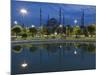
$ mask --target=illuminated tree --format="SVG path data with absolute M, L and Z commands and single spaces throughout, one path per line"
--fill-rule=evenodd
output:
M 29 31 L 31 34 L 33 38 L 35 34 L 36 36 L 37 30 L 35 27 L 31 27 L 30 29 L 29 27 Z
M 16 38 L 18 34 L 21 33 L 22 29 L 23 28 L 19 25 L 14 26 L 11 30 L 14 34 L 15 33 Z

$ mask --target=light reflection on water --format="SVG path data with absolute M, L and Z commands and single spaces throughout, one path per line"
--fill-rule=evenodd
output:
M 43 72 L 60 71 L 67 70 L 65 71 L 74 70 L 91 69 L 95 69 L 95 50 L 96 48 L 95 43 L 53 43 L 51 44 L 13 44 L 12 47 L 12 74 L 17 74 L 30 73 Z M 25 69 L 22 68 L 24 67 Z

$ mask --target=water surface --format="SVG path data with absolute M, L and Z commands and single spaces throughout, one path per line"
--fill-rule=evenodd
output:
M 96 62 L 95 61 L 96 59 L 95 46 L 96 48 L 95 43 L 54 43 L 50 44 L 13 44 L 12 47 L 12 56 L 11 54 L 12 60 L 11 68 L 12 72 L 12 75 L 16 74 L 33 73 L 46 72 L 63 71 L 77 70 L 94 69 L 96 68 L 95 65 Z M 24 63 L 24 67 L 22 66 Z

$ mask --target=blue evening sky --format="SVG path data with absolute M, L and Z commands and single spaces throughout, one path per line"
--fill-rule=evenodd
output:
M 12 7 L 11 5 L 12 12 L 11 10 L 12 15 L 11 13 L 12 19 L 11 18 L 12 22 L 12 26 L 13 25 L 14 21 L 18 21 L 19 24 L 23 24 L 23 23 L 28 26 L 35 25 L 35 26 L 39 26 L 40 24 L 40 7 L 42 10 L 42 24 L 46 24 L 48 19 L 48 15 L 51 17 L 49 18 L 54 18 L 58 20 L 59 22 L 59 8 L 63 9 L 62 10 L 62 14 L 64 14 L 65 22 L 64 20 L 64 25 L 71 24 L 69 25 L 74 25 L 74 19 L 77 19 L 78 21 L 78 23 L 76 24 L 81 25 L 81 19 L 83 8 L 84 10 L 84 21 L 85 25 L 95 24 L 96 22 L 96 6 L 85 5 L 81 5 L 67 4 L 60 4 L 50 3 L 32 2 L 16 1 L 12 1 Z M 22 8 L 26 9 L 28 12 L 29 13 L 24 16 L 24 20 L 23 18 L 21 12 L 20 14 L 20 9 L 22 9 Z

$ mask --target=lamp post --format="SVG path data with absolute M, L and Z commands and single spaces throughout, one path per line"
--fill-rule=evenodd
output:
M 24 21 L 24 16 L 29 12 L 24 8 L 22 8 L 21 10 L 20 8 L 20 13 L 22 14 L 22 18 Z M 24 23 L 23 24 L 24 26 Z
M 57 35 L 57 32 L 53 33 L 56 35 Z
M 64 26 L 60 24 L 59 27 L 62 28 Z
M 40 8 L 40 26 L 42 26 L 42 8 Z
M 78 21 L 77 20 L 76 18 L 74 21 L 75 26 L 76 25 Z
M 59 26 L 60 30 L 60 34 L 64 33 L 63 32 L 63 25 L 61 23 Z
M 36 25 L 31 25 L 32 28 L 36 27 L 34 26 Z
M 78 21 L 77 20 L 76 18 L 74 21 L 74 25 L 76 26 Z M 75 32 L 74 30 L 74 34 L 76 38 Z
M 14 25 L 17 25 L 19 23 L 16 21 L 14 21 Z

